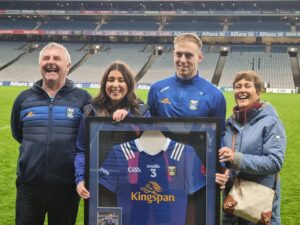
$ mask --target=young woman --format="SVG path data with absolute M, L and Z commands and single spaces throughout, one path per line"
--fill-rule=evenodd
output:
M 85 199 L 89 198 L 90 192 L 85 188 L 84 181 L 85 153 L 84 144 L 84 120 L 85 116 L 111 116 L 116 121 L 121 121 L 127 116 L 148 116 L 149 114 L 147 108 L 137 97 L 134 92 L 134 81 L 133 74 L 128 65 L 120 61 L 115 61 L 106 70 L 101 81 L 100 90 L 96 97 L 92 99 L 90 104 L 85 107 L 85 115 L 81 121 L 77 139 L 74 165 L 75 167 L 75 175 L 77 187 L 77 191 L 80 196 Z
M 238 176 L 244 179 L 256 182 L 271 188 L 276 184 L 273 205 L 271 223 L 273 225 L 280 225 L 280 183 L 276 176 L 280 171 L 282 167 L 286 148 L 286 139 L 285 130 L 280 120 L 276 111 L 270 103 L 260 101 L 260 94 L 262 90 L 262 84 L 258 75 L 253 71 L 244 71 L 237 74 L 233 82 L 234 94 L 236 105 L 233 110 L 233 115 L 227 120 L 224 141 L 224 147 L 219 150 L 220 162 L 226 162 L 230 165 L 231 175 L 230 179 L 226 186 L 226 194 L 231 188 L 234 177 Z M 243 225 L 255 225 L 243 219 L 225 213 L 223 220 L 224 225 L 230 224 Z M 234 152 L 232 145 L 236 148 Z

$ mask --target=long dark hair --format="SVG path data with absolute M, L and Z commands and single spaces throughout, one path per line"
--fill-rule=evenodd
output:
M 97 110 L 96 116 L 111 116 L 115 110 L 124 108 L 130 112 L 135 115 L 139 115 L 138 99 L 134 91 L 135 84 L 132 71 L 128 65 L 120 61 L 116 61 L 109 65 L 109 66 L 106 70 L 102 78 L 99 92 L 92 100 L 92 104 Z M 110 72 L 115 70 L 119 71 L 122 75 L 127 86 L 128 90 L 126 95 L 119 104 L 114 106 L 111 104 L 111 100 L 108 96 L 106 92 L 106 85 L 108 78 Z

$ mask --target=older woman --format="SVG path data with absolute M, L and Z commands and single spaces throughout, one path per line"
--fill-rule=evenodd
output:
M 270 103 L 260 101 L 260 94 L 262 90 L 262 83 L 258 75 L 253 71 L 244 71 L 237 74 L 233 82 L 234 94 L 236 105 L 233 110 L 233 115 L 226 121 L 226 129 L 224 139 L 224 147 L 219 150 L 219 154 L 220 162 L 226 162 L 229 166 L 231 170 L 230 180 L 226 186 L 225 194 L 227 194 L 231 188 L 234 177 L 238 176 L 245 179 L 259 183 L 271 188 L 276 186 L 272 209 L 271 225 L 280 225 L 280 183 L 277 175 L 281 169 L 283 164 L 286 145 L 286 139 L 285 130 L 280 120 L 276 111 Z M 223 225 L 229 224 L 248 225 L 254 224 L 243 219 L 225 213 L 223 219 Z M 236 141 L 232 141 L 234 135 Z M 233 143 L 235 151 L 232 148 Z

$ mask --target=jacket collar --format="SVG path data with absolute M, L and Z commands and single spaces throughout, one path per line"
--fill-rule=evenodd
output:
M 64 92 L 68 92 L 74 89 L 75 87 L 73 81 L 69 80 L 71 79 L 66 78 L 66 80 L 65 84 L 59 91 L 59 92 L 63 91 Z M 34 83 L 34 84 L 32 88 L 33 90 L 38 91 L 43 91 L 42 88 L 43 79 L 41 79 Z
M 187 85 L 192 84 L 199 80 L 200 78 L 199 73 L 198 75 L 198 71 L 197 73 L 193 78 L 189 79 L 186 80 L 181 78 L 176 75 L 178 74 L 175 74 L 175 77 L 176 83 L 183 85 Z
M 238 123 L 243 125 L 247 123 L 251 118 L 251 114 L 253 113 L 260 108 L 261 108 L 262 104 L 263 103 L 256 101 L 258 102 L 254 102 L 253 104 L 248 107 L 244 109 L 239 109 L 238 106 L 235 106 L 233 109 L 233 119 L 238 122 Z

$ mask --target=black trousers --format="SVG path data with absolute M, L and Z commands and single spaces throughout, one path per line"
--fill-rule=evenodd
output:
M 77 215 L 79 202 L 80 198 L 77 194 L 75 184 L 44 184 L 40 185 L 18 184 L 17 187 L 16 210 L 16 225 L 42 225 L 44 224 L 46 213 L 48 217 L 48 225 L 75 225 Z

